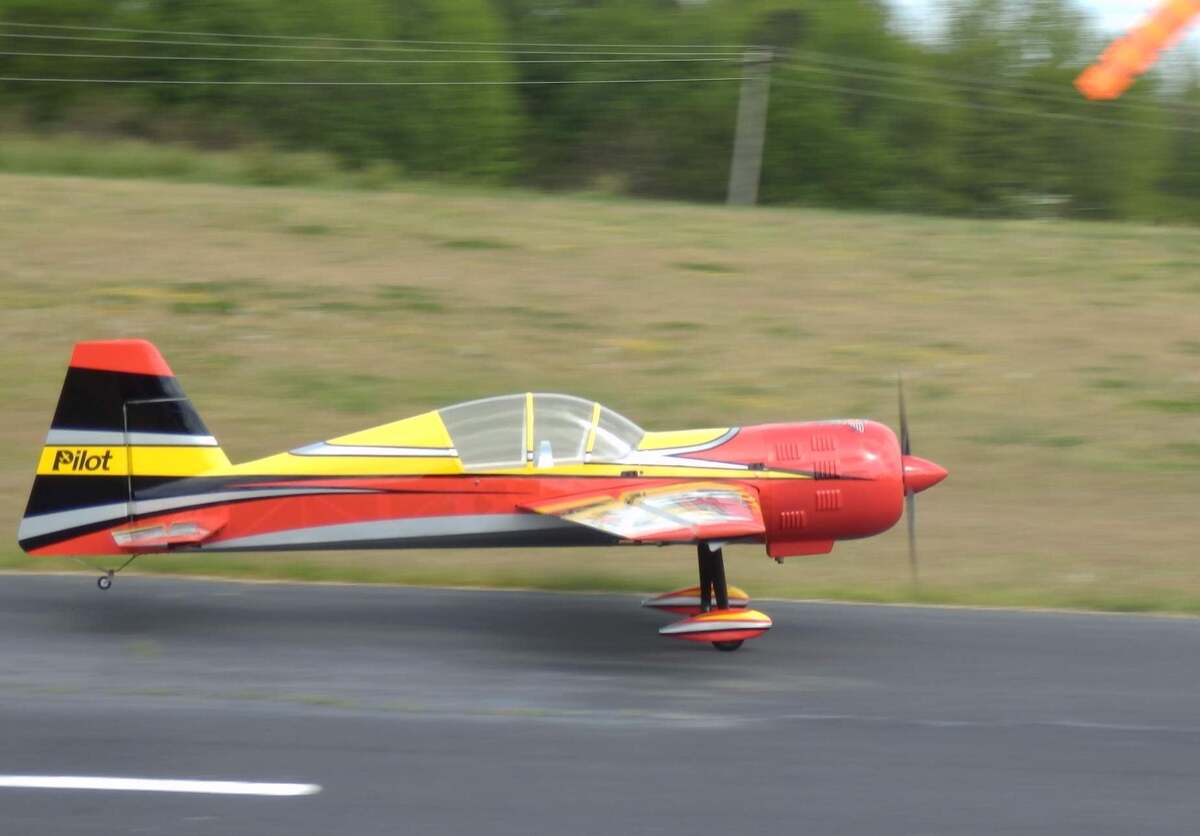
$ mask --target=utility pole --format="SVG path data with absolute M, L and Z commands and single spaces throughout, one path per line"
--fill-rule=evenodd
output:
M 739 98 L 734 146 L 731 160 L 727 199 L 728 205 L 754 205 L 757 200 L 765 136 L 771 61 L 774 55 L 768 48 L 748 51 L 743 58 L 743 79 Z

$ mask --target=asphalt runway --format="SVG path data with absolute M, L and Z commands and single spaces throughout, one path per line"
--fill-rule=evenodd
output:
M 309 783 L 321 792 L 293 798 L 0 787 L 0 834 L 330 834 L 694 834 L 702 832 L 796 834 L 1194 834 L 1200 826 L 1200 620 L 760 602 L 777 627 L 732 655 L 654 635 L 666 617 L 640 609 L 634 597 L 358 587 L 245 584 L 120 576 L 109 593 L 80 576 L 0 576 L 0 774 Z

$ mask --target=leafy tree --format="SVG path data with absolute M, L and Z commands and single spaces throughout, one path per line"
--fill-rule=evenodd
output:
M 1073 0 L 946 0 L 947 23 L 939 41 L 917 40 L 896 28 L 885 0 L 707 0 L 314 0 L 152 0 L 119 4 L 103 0 L 0 0 L 0 21 L 241 35 L 235 48 L 219 37 L 151 36 L 119 31 L 81 32 L 100 41 L 0 37 L 9 51 L 70 54 L 74 57 L 0 55 L 0 75 L 197 83 L 141 85 L 0 83 L 0 125 L 126 135 L 220 147 L 262 144 L 330 152 L 352 168 L 387 160 L 415 174 L 561 188 L 603 188 L 643 195 L 719 202 L 726 192 L 740 86 L 737 80 L 694 82 L 687 79 L 738 77 L 750 47 L 773 50 L 761 200 L 773 203 L 802 203 L 973 214 L 1065 213 L 1083 217 L 1152 217 L 1200 214 L 1200 82 L 1153 72 L 1115 103 L 1088 102 L 1070 84 L 1104 45 Z M 695 55 L 696 45 L 734 45 L 719 61 L 662 60 Z M 584 45 L 565 55 L 511 43 Z M 329 82 L 416 82 L 398 86 L 320 86 Z M 303 82 L 295 85 L 204 84 L 249 80 Z M 296 41 L 310 36 L 355 40 Z

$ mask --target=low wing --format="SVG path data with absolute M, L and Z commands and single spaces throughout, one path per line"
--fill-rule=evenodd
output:
M 535 512 L 554 516 L 635 542 L 669 542 L 730 539 L 760 535 L 765 532 L 757 493 L 745 486 L 712 482 L 687 482 L 664 487 L 588 493 L 530 503 L 522 507 Z

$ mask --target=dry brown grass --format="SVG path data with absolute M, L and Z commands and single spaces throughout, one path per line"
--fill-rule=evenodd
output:
M 1193 229 L 1098 224 L 968 221 L 801 210 L 749 210 L 416 188 L 404 193 L 368 194 L 8 176 L 0 180 L 0 315 L 8 351 L 0 356 L 3 540 L 11 543 L 72 341 L 139 334 L 157 342 L 233 459 L 261 455 L 465 398 L 530 388 L 568 391 L 604 400 L 652 429 L 862 414 L 894 423 L 894 375 L 906 371 L 917 452 L 949 467 L 951 479 L 920 498 L 924 597 L 935 600 L 1200 610 L 1196 502 L 1200 482 L 1200 235 Z M 693 562 L 685 549 L 514 553 L 455 553 L 146 560 L 146 568 L 405 581 L 651 589 L 691 581 Z M 903 533 L 896 530 L 876 540 L 838 545 L 833 555 L 774 566 L 755 548 L 734 549 L 732 579 L 757 595 L 832 595 L 892 600 L 909 596 Z M 12 547 L 6 564 L 25 566 Z

